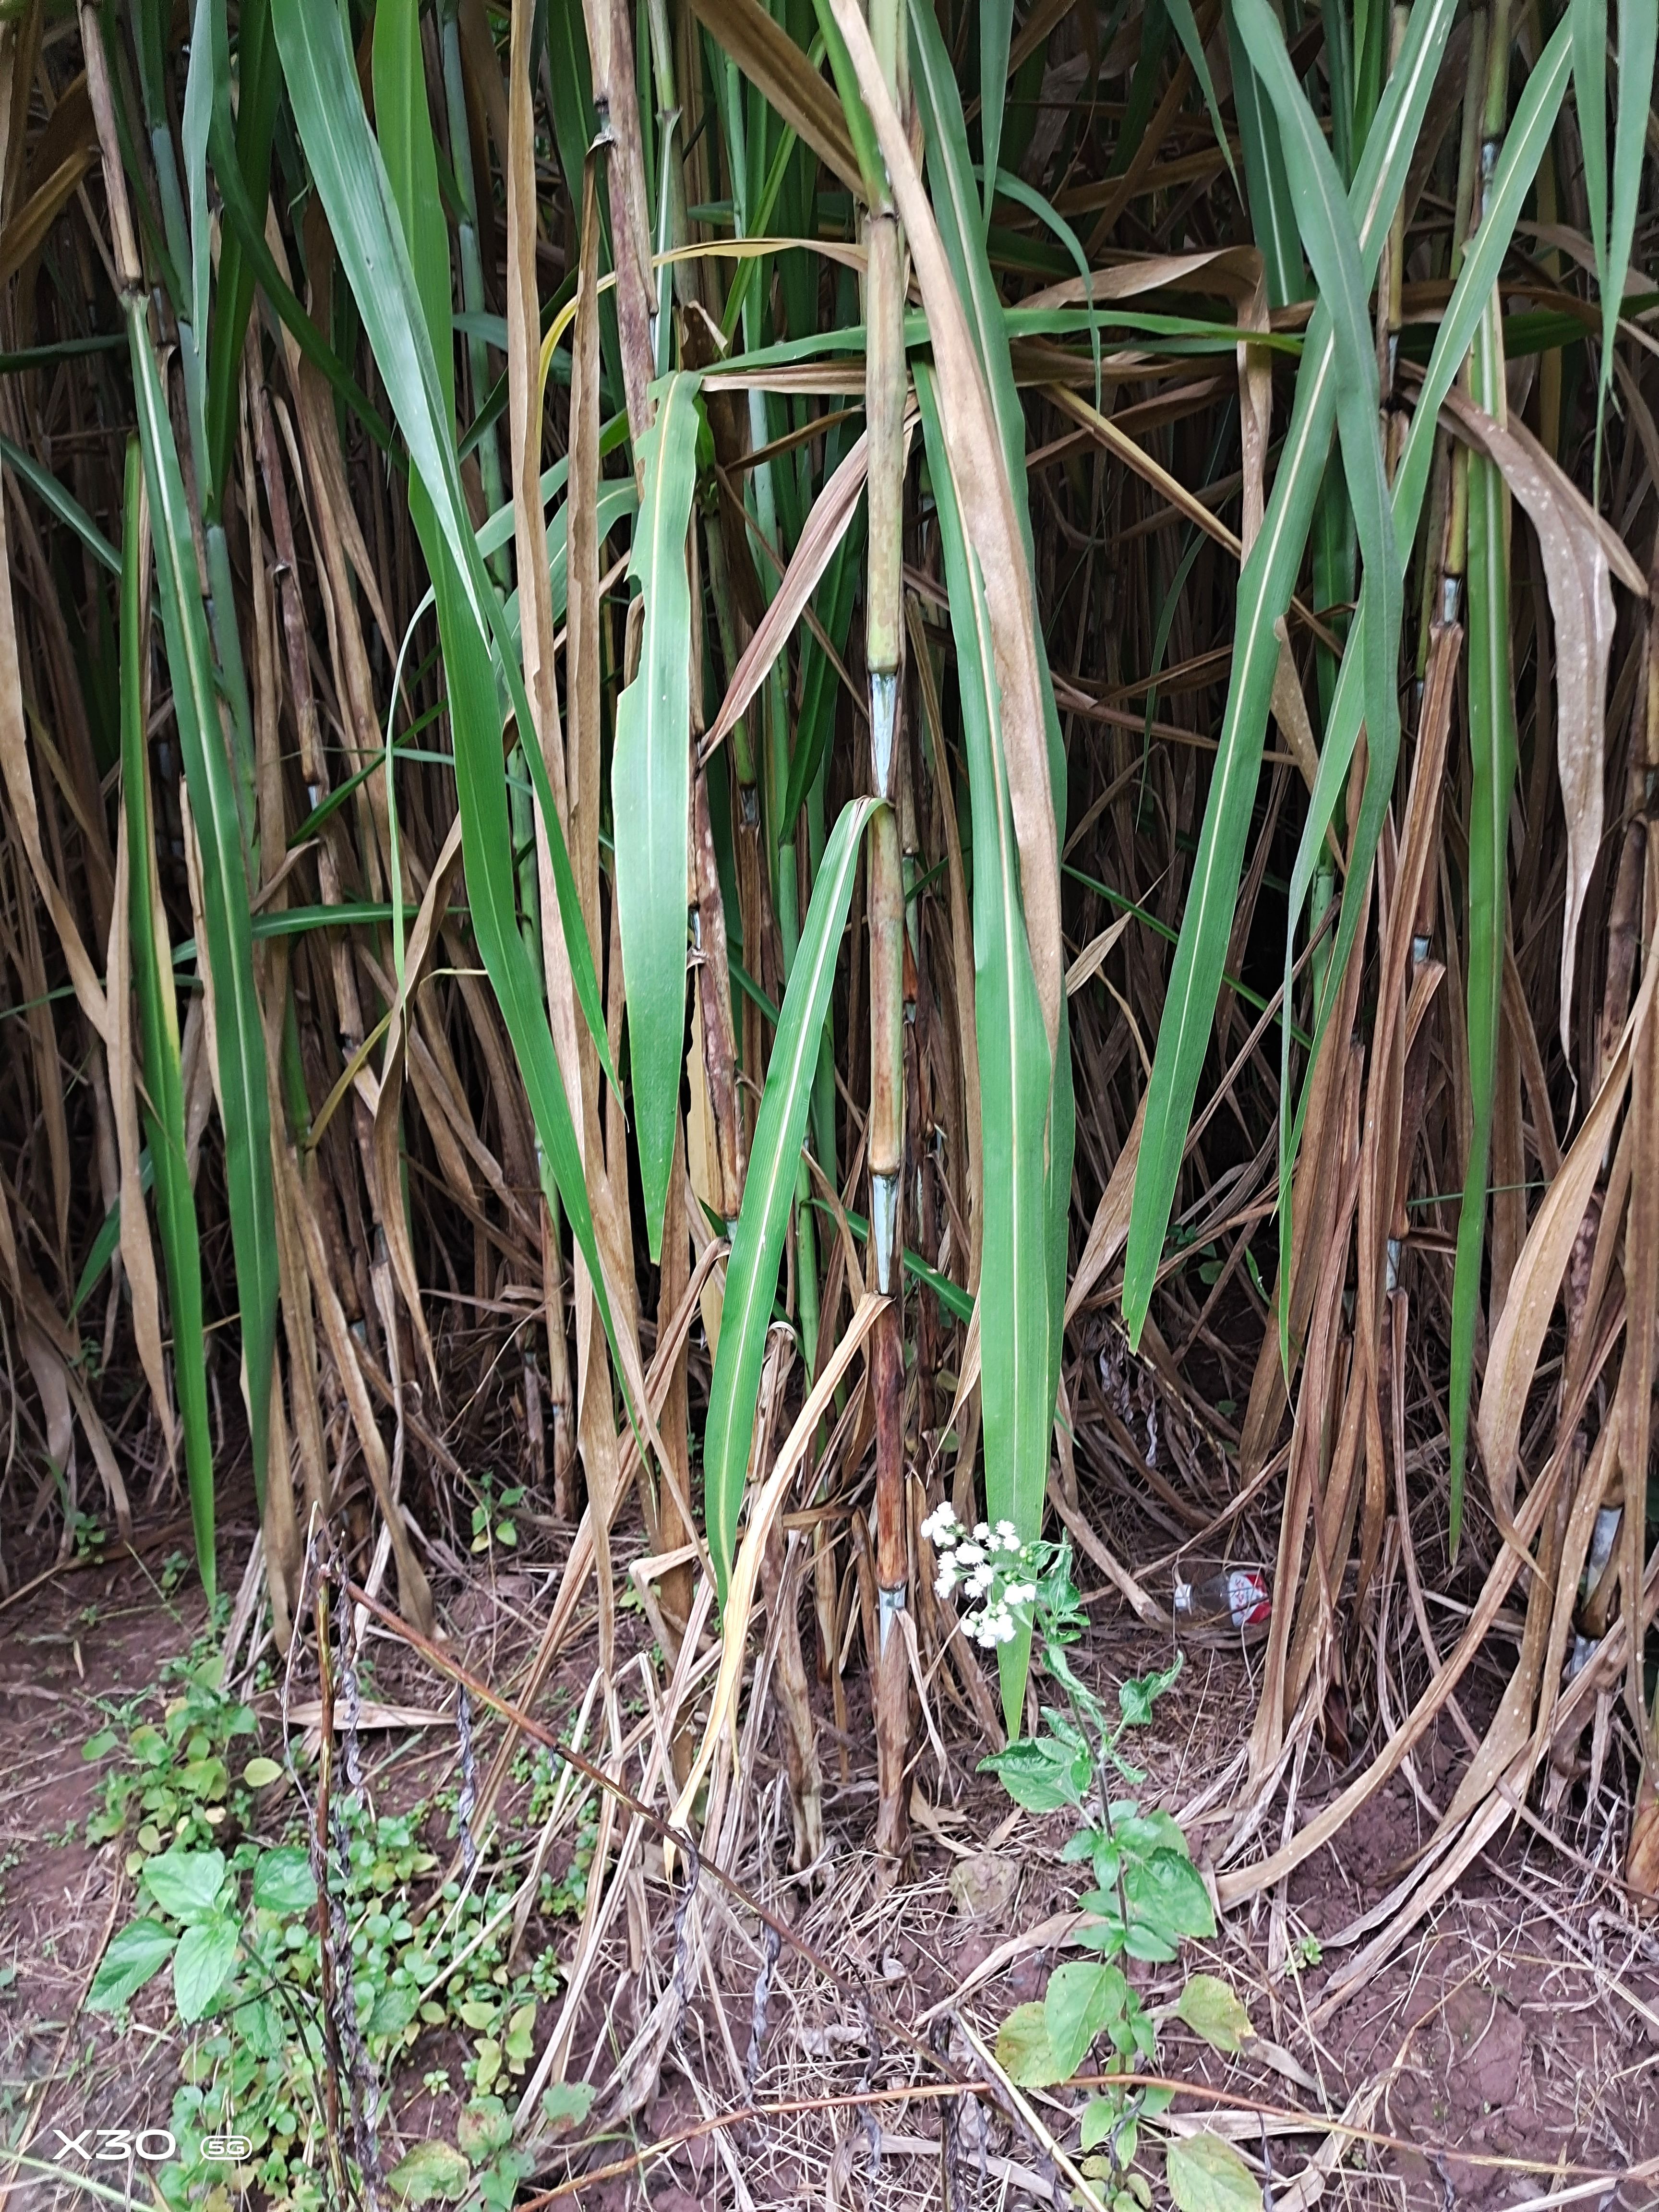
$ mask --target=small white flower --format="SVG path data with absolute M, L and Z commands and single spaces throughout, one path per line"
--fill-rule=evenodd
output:
M 1016 1625 L 1011 1616 L 1005 1613 L 995 1617 L 991 1623 L 992 1642 L 999 1644 L 1012 1641 L 1016 1632 Z
M 1018 1541 L 1014 1524 L 1005 1519 L 996 1523 L 996 1533 L 1004 1548 L 1018 1548 Z
M 943 1503 L 921 1523 L 921 1533 L 935 1548 L 944 1548 L 955 1543 L 960 1532 L 953 1510 L 948 1503 Z
M 978 1598 L 990 1590 L 994 1578 L 994 1571 L 988 1564 L 975 1566 L 967 1580 L 967 1588 L 971 1596 Z
M 971 1541 L 960 1543 L 956 1549 L 956 1557 L 964 1565 L 976 1567 L 985 1559 L 985 1550 L 981 1543 Z
M 1005 1593 L 1006 1601 L 1011 1605 L 1018 1605 L 1033 1602 L 1036 1594 L 1035 1584 L 1025 1582 L 1013 1582 L 1007 1585 Z
M 956 1586 L 957 1577 L 954 1561 L 947 1557 L 941 1564 L 935 1583 L 935 1594 L 942 1599 L 949 1596 Z
M 974 1531 L 975 1538 L 982 1544 L 988 1540 L 991 1533 L 988 1524 L 983 1521 L 975 1524 Z

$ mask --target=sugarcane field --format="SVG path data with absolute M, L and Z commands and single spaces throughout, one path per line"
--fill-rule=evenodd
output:
M 1659 0 L 5 0 L 0 6 L 0 2200 L 17 2212 L 1640 2212 L 1659 2191 Z

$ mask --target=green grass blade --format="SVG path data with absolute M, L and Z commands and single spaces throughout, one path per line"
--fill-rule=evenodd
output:
M 1132 1343 L 1138 1343 L 1154 1286 L 1224 963 L 1261 764 L 1279 647 L 1273 623 L 1288 605 L 1310 532 L 1335 416 L 1335 353 L 1322 307 L 1316 313 L 1296 389 L 1292 416 L 1262 526 L 1239 577 L 1232 678 L 1153 1061 L 1126 1252 L 1123 1310 Z
M 186 1153 L 185 1118 L 174 985 L 156 874 L 148 755 L 143 729 L 143 673 L 147 642 L 142 629 L 143 543 L 141 538 L 142 459 L 135 440 L 129 444 L 126 468 L 120 642 L 121 795 L 127 835 L 130 880 L 129 932 L 132 981 L 138 1009 L 143 1080 L 141 1096 L 148 1141 L 145 1156 L 154 1188 L 172 1326 L 173 1368 L 196 1553 L 210 1601 L 216 1589 L 214 1478 L 206 1368 L 198 1227 Z M 112 1214 L 118 1238 L 118 1207 Z
M 372 64 L 376 131 L 394 199 L 398 204 L 439 380 L 452 423 L 454 411 L 454 351 L 452 331 L 452 277 L 448 233 L 440 192 L 437 155 L 430 115 L 421 39 L 418 0 L 380 0 L 374 15 Z
M 1569 10 L 1572 44 L 1572 76 L 1583 162 L 1583 186 L 1588 204 L 1589 233 L 1600 289 L 1605 301 L 1607 290 L 1607 177 L 1606 57 L 1607 37 L 1607 0 L 1571 0 Z
M 1009 64 L 1013 14 L 1012 0 L 981 0 L 979 17 L 981 125 L 983 155 L 983 232 L 988 234 L 993 205 L 998 191 L 1005 188 L 998 172 L 1006 100 L 1009 85 Z
M 644 597 L 639 671 L 618 701 L 611 772 L 616 882 L 628 1012 L 633 1107 L 649 1248 L 653 1261 L 659 1259 L 678 1115 L 685 1021 L 690 730 L 691 603 L 685 550 L 696 473 L 698 375 L 679 370 L 655 386 L 656 417 L 642 441 L 643 493 L 628 571 Z
M 515 877 L 503 754 L 503 720 L 495 675 L 500 669 L 520 730 L 534 729 L 516 653 L 492 656 L 491 640 L 506 630 L 464 501 L 452 434 L 444 428 L 441 388 L 391 184 L 368 125 L 341 15 L 333 5 L 276 0 L 276 39 L 301 140 L 428 510 L 410 510 L 428 532 L 423 541 L 444 644 L 469 902 L 476 933 L 514 1048 L 539 1139 L 590 1272 L 614 1356 L 617 1350 L 578 1148 L 536 971 L 518 927 Z M 524 745 L 547 828 L 566 939 L 584 1013 L 610 1066 L 596 978 L 569 860 L 538 744 Z
M 720 1336 L 711 1386 L 704 1445 L 705 1518 L 709 1547 L 722 1601 L 729 1579 L 745 1480 L 765 1340 L 772 1313 L 790 1206 L 794 1195 L 819 1048 L 865 828 L 879 801 L 868 797 L 847 804 L 828 840 L 793 963 L 774 1043 L 726 1272 Z
M 234 134 L 210 137 L 210 150 L 222 194 L 225 187 L 221 163 L 234 159 L 240 197 L 246 204 L 263 210 L 267 199 L 270 155 L 282 81 L 270 25 L 269 0 L 244 0 L 239 12 L 236 72 L 238 95 Z M 246 334 L 255 293 L 255 271 L 236 227 L 228 223 L 222 230 L 216 312 L 208 339 L 207 436 L 210 480 L 217 486 L 225 481 L 237 412 L 237 391 Z M 231 82 L 226 10 L 216 3 L 211 12 L 215 90 Z
M 1236 186 L 1238 182 L 1231 146 L 1224 125 L 1212 77 L 1190 0 L 1164 0 L 1167 12 L 1202 93 L 1216 138 Z
M 1571 74 L 1571 29 L 1565 18 L 1528 77 L 1486 193 L 1482 215 L 1439 326 L 1395 478 L 1393 495 L 1396 542 L 1408 549 L 1416 538 L 1429 482 L 1438 410 L 1478 332 L 1527 195 L 1551 137 Z M 1291 1091 L 1288 1038 L 1281 1045 L 1280 1194 L 1288 1194 L 1312 1073 L 1366 902 L 1364 890 L 1393 787 L 1396 761 L 1372 746 L 1350 858 L 1349 878 L 1360 895 L 1344 897 L 1328 974 L 1329 988 L 1316 1014 L 1313 1050 L 1294 1124 L 1289 1124 Z M 1293 965 L 1295 937 L 1326 835 L 1341 799 L 1364 719 L 1359 653 L 1352 639 L 1339 676 L 1317 777 L 1291 878 L 1284 972 L 1287 998 Z M 1288 1266 L 1291 1218 L 1288 1197 L 1281 1197 L 1281 1269 Z M 1356 633 L 1370 621 L 1369 594 L 1363 592 L 1354 625 Z
M 0 457 L 33 489 L 61 522 L 64 522 L 101 566 L 118 577 L 122 574 L 121 557 L 70 491 L 40 463 L 4 437 L 0 435 Z
M 267 1469 L 270 1394 L 279 1285 L 264 1034 L 253 973 L 250 904 L 234 787 L 222 722 L 189 507 L 160 372 L 149 338 L 142 299 L 129 307 L 136 405 L 156 562 L 155 574 L 185 779 L 200 848 L 206 955 L 213 981 L 217 1062 L 225 1141 L 225 1168 L 241 1328 L 244 1376 L 256 1486 L 262 1510 Z M 134 850 L 135 882 L 143 854 Z
M 1051 1077 L 1045 1082 L 1035 1038 L 1042 1035 L 1009 812 L 999 692 L 992 669 L 981 582 L 962 536 L 931 376 L 919 363 L 915 372 L 946 560 L 969 752 L 975 855 L 975 1025 L 981 1079 L 981 1144 L 1006 1145 L 1006 1172 L 994 1172 L 987 1150 L 981 1295 L 991 1294 L 992 1311 L 981 1314 L 987 1503 L 1029 1539 L 1039 1533 L 1060 1356 L 1075 1128 L 1067 1010 L 1062 994 Z M 960 100 L 937 18 L 925 0 L 911 0 L 913 79 L 925 126 L 928 182 L 943 242 L 987 380 L 1028 561 L 1033 559 L 1024 413 L 1014 383 L 1007 322 L 974 213 L 973 172 Z M 1064 844 L 1067 767 L 1042 627 L 1034 636 L 1057 835 Z M 1011 1729 L 1024 1695 L 1030 1638 L 1000 1648 L 1000 1685 Z M 981 927 L 981 893 L 989 902 Z
M 979 1298 L 987 1508 L 992 1519 L 1009 1519 L 1026 1540 L 1040 1531 L 1054 1402 L 1051 1356 L 1049 1196 L 1045 1180 L 1044 1133 L 1051 1103 L 1043 1025 L 1023 917 L 1011 805 L 997 736 L 996 681 L 982 592 L 957 506 L 931 371 L 918 362 L 915 380 L 939 526 L 957 656 L 973 825 L 975 1000 L 985 1206 Z M 1002 1681 L 1012 1727 L 1023 1687 L 1026 1649 L 1010 1645 Z
M 107 1210 L 83 1265 L 69 1309 L 70 1319 L 77 1318 L 107 1270 L 119 1243 L 122 1213 L 121 1200 L 118 1195 Z M 139 1170 L 140 1188 L 147 1194 L 154 1185 L 154 1164 L 148 1145 L 141 1153 Z
M 802 642 L 803 672 L 788 783 L 779 816 L 780 824 L 794 825 L 833 738 L 839 677 L 815 639 L 805 632 Z M 814 605 L 827 636 L 843 656 L 850 629 L 857 581 L 862 565 L 865 512 L 861 502 L 845 535 L 833 553 L 815 594 Z
M 1352 216 L 1334 161 L 1292 68 L 1279 22 L 1265 0 L 1234 0 L 1237 21 L 1255 69 L 1273 105 L 1304 248 L 1332 324 L 1338 368 L 1337 410 L 1348 496 L 1359 539 L 1374 617 L 1364 634 L 1363 650 L 1367 720 L 1374 741 L 1398 750 L 1398 702 L 1395 679 L 1404 592 L 1379 430 L 1380 382 L 1367 298 L 1368 285 Z
M 1219 988 L 1261 763 L 1279 647 L 1273 623 L 1285 612 L 1305 547 L 1337 411 L 1336 344 L 1329 312 L 1322 301 L 1309 325 L 1289 427 L 1262 526 L 1240 575 L 1228 699 L 1181 933 L 1161 1022 L 1149 1093 L 1146 1132 L 1139 1158 L 1125 1265 L 1123 1312 L 1132 1341 L 1138 1343 L 1153 1290 Z M 1364 283 L 1373 276 L 1393 207 L 1401 190 L 1451 24 L 1455 0 L 1420 0 L 1365 145 L 1348 197 Z
M 1277 125 L 1269 104 L 1266 101 L 1238 33 L 1233 9 L 1225 10 L 1233 79 L 1235 111 L 1238 124 L 1252 232 L 1262 256 L 1269 304 L 1278 308 L 1307 295 L 1307 278 Z
M 303 353 L 362 422 L 387 457 L 398 460 L 391 431 L 378 410 L 323 337 L 282 276 L 265 239 L 263 225 L 245 188 L 236 162 L 229 114 L 216 108 L 210 142 L 215 175 L 220 187 L 225 233 L 234 234 L 262 291 Z
M 1472 769 L 1468 871 L 1468 933 L 1466 981 L 1471 1135 L 1455 1261 L 1449 1344 L 1449 1554 L 1455 1561 L 1461 1535 L 1475 1330 L 1480 1309 L 1504 956 L 1508 823 L 1518 751 L 1510 665 L 1509 562 L 1506 502 L 1500 471 L 1486 455 L 1468 453 L 1468 718 Z M 1470 390 L 1476 403 L 1501 419 L 1504 406 L 1503 356 L 1497 295 L 1493 292 L 1472 354 Z
M 1028 492 L 1025 488 L 1025 424 L 1013 377 L 1004 307 L 997 291 L 978 218 L 980 206 L 959 94 L 937 18 L 928 0 L 912 0 L 910 11 L 913 84 L 923 121 L 927 179 L 942 240 L 988 385 L 992 408 L 1001 435 L 1016 507 L 1030 556 L 1031 545 Z
M 950 1278 L 933 1267 L 920 1255 L 907 1246 L 902 1255 L 904 1269 L 912 1278 L 932 1291 L 946 1314 L 965 1325 L 972 1320 L 974 1299 Z M 844 1219 L 858 1243 L 867 1243 L 868 1224 L 866 1218 L 849 1207 L 832 1209 L 826 1200 L 814 1197 L 806 1202 L 832 1224 L 839 1218 Z
M 1659 42 L 1659 0 L 1620 0 L 1617 94 L 1612 202 L 1607 238 L 1607 266 L 1601 284 L 1603 329 L 1601 389 L 1603 402 L 1612 378 L 1616 329 L 1634 237 L 1650 107 L 1654 97 L 1656 53 Z
M 209 325 L 210 243 L 207 181 L 208 143 L 214 94 L 213 78 L 215 45 L 209 27 L 212 0 L 196 0 L 181 125 L 181 143 L 189 221 L 188 293 L 180 307 L 180 355 L 187 395 L 187 410 L 198 471 L 206 476 L 205 407 L 206 352 Z
M 1005 171 L 998 173 L 997 192 L 1032 211 L 1049 228 L 1070 258 L 1083 283 L 1095 383 L 1095 404 L 1098 410 L 1101 401 L 1101 318 L 1094 308 L 1092 276 L 1083 246 L 1073 229 L 1042 195 L 1015 175 Z M 982 175 L 983 172 L 976 166 L 973 173 Z
M 441 386 L 390 181 L 368 124 L 343 16 L 332 3 L 307 8 L 299 0 L 278 0 L 275 14 L 278 47 L 302 143 L 383 381 L 464 599 L 482 635 L 496 645 L 509 708 L 523 732 L 534 728 L 518 653 L 477 541 L 464 495 L 451 423 L 445 421 Z M 607 1078 L 615 1084 L 592 958 L 561 824 L 538 744 L 523 747 L 546 828 L 560 909 L 578 998 Z

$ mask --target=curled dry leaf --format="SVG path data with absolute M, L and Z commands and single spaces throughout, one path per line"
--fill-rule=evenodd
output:
M 1563 1049 L 1571 1054 L 1570 1028 L 1578 926 L 1602 834 L 1607 675 L 1614 629 L 1612 574 L 1639 597 L 1646 597 L 1645 580 L 1620 539 L 1518 419 L 1501 423 L 1455 387 L 1443 403 L 1459 434 L 1492 460 L 1532 522 L 1540 545 L 1556 631 L 1558 761 L 1567 836 L 1567 885 L 1562 940 L 1559 1020 Z

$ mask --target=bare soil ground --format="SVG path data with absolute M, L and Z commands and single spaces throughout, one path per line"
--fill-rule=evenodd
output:
M 1030 2097 L 1033 2124 L 1016 2126 L 973 2096 L 942 2100 L 895 2021 L 915 2030 L 969 2079 L 1012 2005 L 1040 1994 L 1060 1948 L 1073 1871 L 1057 1863 L 1063 1823 L 1014 1814 L 996 1783 L 974 1771 L 982 1747 L 963 1709 L 940 1702 L 916 1763 L 915 1880 L 880 1897 L 867 1851 L 874 1751 L 854 1672 L 845 1741 L 825 1732 L 827 1861 L 806 1883 L 788 1873 L 791 1826 L 782 1758 L 769 1722 L 758 1734 L 756 1790 L 734 1871 L 834 1964 L 856 1996 L 829 1984 L 787 1947 L 772 1961 L 756 1920 L 702 1885 L 706 1905 L 684 1948 L 689 1998 L 632 2113 L 523 2185 L 604 2212 L 637 2207 L 1008 2207 L 1066 2203 L 1043 2136 L 1065 2139 L 1081 2094 L 1072 2088 Z M 1659 1936 L 1632 1913 L 1615 1879 L 1620 1840 L 1611 1788 L 1551 1841 L 1520 1820 L 1386 1966 L 1334 2011 L 1322 1999 L 1344 1956 L 1329 1942 L 1379 1902 L 1428 1830 L 1429 1814 L 1404 1776 L 1326 1852 L 1182 1962 L 1228 1978 L 1258 2030 L 1239 2059 L 1224 2061 L 1171 2020 L 1164 2028 L 1164 2064 L 1205 2093 L 1181 2102 L 1182 2123 L 1230 2136 L 1262 2172 L 1273 2212 L 1321 2200 L 1357 2209 L 1659 2204 Z M 12 2165 L 11 2152 L 49 2158 L 84 2128 L 165 2126 L 182 2050 L 161 1981 L 139 2002 L 128 2033 L 81 2009 L 104 1946 L 133 1907 L 121 1844 L 83 1840 L 100 1784 L 81 1747 L 101 1721 L 98 1699 L 131 1697 L 202 1624 L 203 1600 L 188 1581 L 163 1598 L 161 1564 L 185 1532 L 161 1525 L 100 1562 L 59 1571 L 0 1609 L 0 2175 L 13 2203 L 91 2202 L 70 2185 Z M 603 1937 L 577 2020 L 568 2073 L 604 2085 L 666 1987 L 677 1958 L 675 1899 L 648 1845 Z M 1177 1813 L 1203 1803 L 1238 1752 L 1255 1707 L 1248 1652 L 1200 1650 L 1158 1711 L 1146 1794 Z M 480 1571 L 437 1589 L 448 1633 L 480 1674 L 510 1686 L 550 1601 L 564 1545 L 556 1539 L 501 1579 Z M 447 1728 L 377 1745 L 368 1783 L 391 1804 L 453 1765 L 454 1733 Z M 1167 1659 L 1167 1647 L 1105 1601 L 1085 1661 L 1101 1684 Z M 386 2146 L 453 2129 L 453 2115 L 418 2086 L 437 2054 L 418 2047 L 392 2099 Z M 445 1689 L 400 1645 L 376 1644 L 376 1696 L 438 1710 Z M 590 1605 L 540 1710 L 553 1717 L 579 1700 L 597 1664 Z M 1317 1754 L 1302 1776 L 1298 1820 L 1340 1787 L 1340 1775 Z M 1136 1970 L 1148 2006 L 1172 1999 L 1182 1976 L 1175 1967 Z M 276 1747 L 276 1701 L 260 1698 L 260 1749 Z M 240 1564 L 252 1534 L 228 1529 L 223 1555 Z M 624 1614 L 624 1649 L 646 1646 L 644 1621 Z M 1201 1814 L 1194 1853 L 1227 1832 Z M 1437 1753 L 1414 1771 L 1431 1797 Z M 480 1763 L 497 1731 L 479 1724 Z M 545 1938 L 574 1948 L 568 1923 Z

